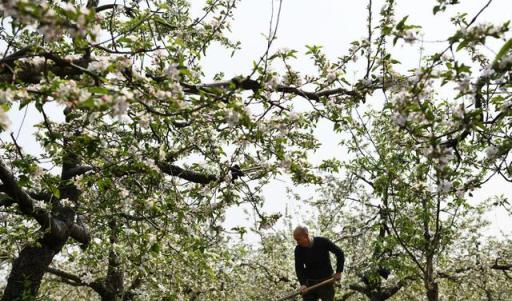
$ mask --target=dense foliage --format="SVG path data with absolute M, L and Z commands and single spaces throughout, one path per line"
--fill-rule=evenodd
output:
M 511 297 L 512 246 L 510 238 L 483 238 L 484 212 L 497 207 L 511 211 L 504 195 L 475 205 L 470 196 L 492 179 L 511 180 L 512 48 L 510 24 L 479 23 L 479 16 L 493 1 L 485 2 L 477 15 L 457 14 L 451 18 L 455 31 L 445 33 L 442 50 L 425 52 L 417 69 L 405 71 L 393 49 L 421 43 L 421 28 L 406 16 L 395 16 L 395 0 L 368 1 L 368 36 L 352 43 L 349 51 L 332 62 L 318 45 L 307 45 L 306 59 L 293 49 L 273 50 L 282 2 L 278 0 L 265 54 L 255 59 L 250 73 L 226 79 L 222 69 L 208 82 L 201 63 L 208 48 L 215 44 L 235 53 L 242 45 L 227 38 L 238 0 L 207 0 L 201 16 L 193 16 L 187 0 L 103 2 L 2 0 L 0 36 L 0 126 L 2 133 L 0 156 L 0 265 L 4 300 L 257 300 L 277 297 L 297 287 L 293 267 L 292 216 L 299 213 L 267 214 L 261 209 L 265 202 L 262 189 L 278 175 L 289 175 L 295 185 L 306 184 L 319 189 L 317 195 L 305 203 L 317 213 L 305 217 L 313 232 L 329 237 L 342 246 L 348 259 L 337 300 L 504 300 Z M 33 143 L 41 146 L 41 151 L 27 150 L 10 131 L 9 111 L 21 110 L 34 107 L 40 117 Z M 314 132 L 320 121 L 332 124 L 332 136 L 343 141 L 337 152 L 348 155 L 313 162 L 309 157 L 321 145 Z M 224 222 L 227 209 L 244 204 L 253 208 L 254 226 L 225 229 Z M 316 75 L 303 75 L 293 67 L 296 59 L 311 60 L 317 69 Z M 435 17 L 457 7 L 460 1 L 436 0 L 432 4 Z M 258 245 L 243 243 L 248 231 L 260 238 Z M 355 68 L 364 69 L 359 79 L 348 75 Z M 489 45 L 499 45 L 489 55 Z

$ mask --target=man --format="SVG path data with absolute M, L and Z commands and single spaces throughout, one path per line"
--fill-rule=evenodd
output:
M 304 301 L 315 301 L 319 299 L 323 301 L 333 301 L 335 292 L 333 283 L 320 287 L 305 293 L 307 287 L 314 285 L 332 277 L 336 280 L 340 280 L 344 265 L 344 255 L 343 251 L 327 238 L 321 237 L 313 237 L 309 236 L 308 229 L 303 226 L 297 226 L 293 233 L 293 236 L 297 243 L 295 250 L 295 267 L 297 276 L 301 286 L 300 289 Z M 330 259 L 329 252 L 334 253 L 336 257 L 336 272 L 333 276 L 333 271 Z

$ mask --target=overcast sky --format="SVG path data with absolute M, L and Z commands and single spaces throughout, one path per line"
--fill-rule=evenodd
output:
M 346 54 L 351 41 L 362 39 L 366 35 L 367 1 L 359 0 L 284 0 L 278 32 L 278 37 L 273 46 L 274 50 L 283 47 L 299 50 L 299 59 L 295 61 L 295 67 L 302 72 L 313 74 L 314 70 L 311 61 L 307 60 L 304 53 L 306 44 L 323 45 L 325 53 L 333 60 L 337 57 Z M 272 4 L 277 11 L 278 0 L 243 0 L 236 10 L 231 32 L 228 36 L 242 43 L 242 49 L 232 57 L 222 47 L 212 46 L 203 62 L 207 80 L 220 71 L 225 73 L 227 78 L 249 72 L 252 66 L 252 61 L 260 57 L 266 49 L 266 42 L 263 35 L 268 33 L 268 29 Z M 433 0 L 399 0 L 396 15 L 397 20 L 408 14 L 410 21 L 423 27 L 425 41 L 445 40 L 454 30 L 448 19 L 456 11 L 464 11 L 473 17 L 488 0 L 463 0 L 464 4 L 434 18 L 432 14 Z M 265 209 L 269 212 L 283 211 L 286 206 L 295 207 L 296 203 L 288 199 L 285 188 L 294 186 L 286 177 L 282 177 L 266 187 L 265 192 L 266 201 Z M 324 122 L 318 131 L 322 146 L 313 158 L 316 162 L 334 155 L 343 157 L 343 151 L 337 144 L 336 136 L 330 135 L 330 125 Z M 512 0 L 495 0 L 480 18 L 480 22 L 488 21 L 498 23 L 512 18 Z M 37 152 L 39 146 L 34 144 L 32 125 L 41 121 L 33 107 L 28 110 L 26 119 L 20 133 L 20 142 L 29 153 Z M 510 197 L 512 191 L 509 184 L 502 180 L 495 180 L 475 194 L 475 200 L 482 200 L 496 193 L 503 193 Z M 400 56 L 404 70 L 418 66 L 419 54 L 418 46 L 395 49 Z M 508 216 L 499 209 L 487 214 L 493 224 L 487 233 L 497 235 L 501 231 L 510 231 L 507 222 Z M 226 227 L 246 224 L 240 208 L 233 208 L 227 212 Z M 24 112 L 13 111 L 9 113 L 12 121 L 11 130 L 17 135 Z M 447 45 L 443 43 L 425 43 L 426 53 L 435 51 Z M 312 188 L 294 187 L 294 190 L 305 196 L 310 196 L 313 192 Z M 199 9 L 205 0 L 193 0 L 193 12 L 199 16 Z M 374 0 L 374 15 L 379 12 L 382 2 Z M 293 222 L 299 224 L 302 220 L 301 216 L 296 216 Z M 6 133 L 1 133 L 2 140 L 7 138 Z M 54 120 L 62 117 L 54 116 Z
M 335 0 L 284 0 L 278 31 L 278 38 L 273 45 L 274 50 L 284 47 L 298 50 L 300 54 L 293 67 L 305 73 L 314 74 L 315 70 L 305 54 L 307 44 L 322 45 L 325 53 L 332 60 L 347 53 L 351 42 L 366 37 L 367 1 Z M 253 61 L 260 57 L 267 47 L 263 34 L 267 36 L 272 4 L 277 11 L 278 0 L 243 0 L 235 12 L 235 20 L 232 24 L 232 31 L 228 36 L 242 43 L 242 49 L 231 58 L 230 53 L 219 47 L 211 47 L 202 63 L 208 79 L 215 74 L 220 71 L 225 72 L 226 78 L 250 72 Z M 454 28 L 449 19 L 456 12 L 466 12 L 471 18 L 486 4 L 488 0 L 466 0 L 454 9 L 448 9 L 446 13 L 433 16 L 432 9 L 436 1 L 430 0 L 399 0 L 397 5 L 396 20 L 408 15 L 410 23 L 422 25 L 425 43 L 424 55 L 445 48 L 447 44 L 433 41 L 444 40 L 453 33 Z M 270 212 L 281 212 L 287 207 L 294 208 L 297 204 L 286 195 L 286 187 L 290 187 L 305 197 L 314 195 L 312 188 L 296 187 L 285 177 L 281 177 L 265 189 L 266 204 L 265 208 Z M 313 160 L 317 161 L 337 155 L 343 158 L 343 150 L 338 145 L 339 140 L 331 133 L 331 124 L 323 123 L 317 132 L 322 144 L 321 149 L 314 154 Z M 479 17 L 479 21 L 498 23 L 512 19 L 512 0 L 494 0 L 488 9 Z M 475 201 L 483 200 L 493 195 L 502 193 L 510 197 L 512 193 L 511 184 L 501 179 L 496 179 L 474 194 Z M 492 223 L 486 234 L 499 236 L 501 231 L 510 233 L 510 217 L 502 210 L 495 210 L 486 215 Z M 399 47 L 394 51 L 401 59 L 403 71 L 419 66 L 419 45 Z M 233 208 L 228 212 L 226 224 L 231 226 L 244 224 L 240 208 Z M 378 14 L 383 2 L 373 0 L 374 15 Z M 197 9 L 205 1 L 193 0 L 193 8 Z M 302 222 L 302 217 L 296 214 L 293 223 L 297 224 Z M 502 45 L 490 45 L 491 49 Z

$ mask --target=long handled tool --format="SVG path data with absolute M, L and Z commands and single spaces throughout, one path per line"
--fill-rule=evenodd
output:
M 334 278 L 330 278 L 321 282 L 306 288 L 303 294 L 305 294 L 310 291 L 316 288 L 326 285 L 335 281 L 335 279 Z M 275 301 L 282 301 L 290 299 L 302 293 L 300 292 L 302 291 L 298 290 L 297 291 L 290 294 Z

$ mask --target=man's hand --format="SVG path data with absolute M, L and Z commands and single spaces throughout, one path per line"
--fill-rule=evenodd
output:
M 303 285 L 301 285 L 299 289 L 301 295 L 304 295 L 302 294 L 306 293 L 307 289 L 307 286 Z
M 333 276 L 333 278 L 337 281 L 339 281 L 341 278 L 341 272 L 339 273 L 335 273 Z

